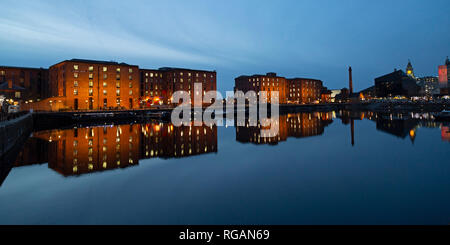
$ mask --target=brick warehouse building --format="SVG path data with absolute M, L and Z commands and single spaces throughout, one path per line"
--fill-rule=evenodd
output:
M 24 90 L 20 92 L 14 93 L 9 96 L 8 95 L 8 99 L 12 99 L 15 101 L 24 101 L 28 102 L 37 101 L 45 98 L 49 96 L 47 88 L 48 84 L 49 73 L 48 69 L 40 68 L 13 67 L 7 66 L 0 66 L 0 86 L 4 84 L 9 84 L 15 87 L 19 87 Z
M 262 75 L 242 76 L 235 78 L 235 91 L 239 90 L 245 93 L 249 91 L 255 91 L 259 99 L 260 92 L 263 91 L 267 92 L 267 102 L 271 103 L 272 100 L 270 91 L 279 91 L 279 103 L 283 104 L 287 103 L 286 84 L 286 78 L 277 76 L 277 73 L 267 73 L 266 75 Z
M 139 103 L 140 75 L 138 66 L 114 62 L 74 59 L 61 62 L 50 67 L 49 72 L 50 73 L 49 88 L 51 97 L 63 98 L 63 108 L 71 110 L 94 110 L 118 108 L 131 109 L 139 107 Z
M 182 90 L 192 95 L 190 99 L 194 100 L 194 83 L 202 83 L 203 94 L 217 89 L 217 76 L 216 71 L 196 70 L 181 68 L 140 69 L 137 65 L 107 61 L 76 59 L 70 59 L 53 65 L 48 69 L 5 67 L 0 67 L 0 85 L 7 85 L 13 83 L 17 89 L 8 94 L 16 95 L 15 100 L 21 102 L 21 109 L 26 111 L 30 109 L 48 111 L 77 110 L 135 109 L 148 107 L 152 104 L 161 105 L 171 105 L 171 99 L 174 91 Z
M 202 96 L 208 92 L 217 90 L 217 75 L 216 71 L 195 70 L 182 68 L 177 68 L 165 67 L 157 70 L 147 69 L 141 69 L 141 96 L 146 99 L 149 99 L 153 102 L 160 102 L 160 104 L 172 104 L 172 96 L 174 91 L 184 91 L 190 94 L 192 103 L 194 100 L 194 83 L 202 83 Z M 209 105 L 209 102 L 204 103 Z
M 235 79 L 235 91 L 239 90 L 245 93 L 249 91 L 255 91 L 259 96 L 259 92 L 266 90 L 269 104 L 271 100 L 270 95 L 270 91 L 279 91 L 279 104 L 294 103 L 312 103 L 321 99 L 321 94 L 323 90 L 323 85 L 322 81 L 314 79 L 300 78 L 286 79 L 286 78 L 277 76 L 276 73 L 268 73 L 265 75 L 241 76 Z
M 300 78 L 295 78 L 287 80 L 288 87 L 287 94 L 289 103 L 299 103 L 297 104 L 306 103 L 312 103 L 321 99 L 321 94 L 323 90 L 323 85 L 322 81 L 314 79 Z

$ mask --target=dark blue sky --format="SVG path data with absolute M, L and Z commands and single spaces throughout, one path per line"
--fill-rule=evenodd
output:
M 266 73 L 272 71 L 287 77 L 308 77 L 320 79 L 330 88 L 341 88 L 347 85 L 347 65 L 353 65 L 355 89 L 359 90 L 372 85 L 375 77 L 391 72 L 395 68 L 404 69 L 410 58 L 418 76 L 437 75 L 437 66 L 442 64 L 450 51 L 450 0 L 345 1 L 301 1 L 297 0 L 289 1 L 234 0 L 220 1 L 113 1 L 109 0 L 49 1 L 31 1 L 1 0 L 0 5 L 0 65 L 47 67 L 65 59 L 78 58 L 112 60 L 134 64 L 144 68 L 156 68 L 164 66 L 173 66 L 217 70 L 219 91 L 233 90 L 234 77 L 244 74 Z

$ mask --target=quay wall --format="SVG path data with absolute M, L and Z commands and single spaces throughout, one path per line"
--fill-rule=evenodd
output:
M 27 113 L 27 114 L 11 120 L 0 122 L 0 159 L 10 150 L 18 143 L 27 138 L 33 129 L 33 118 L 31 113 Z

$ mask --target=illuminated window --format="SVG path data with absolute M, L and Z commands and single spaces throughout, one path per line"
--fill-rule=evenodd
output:
M 103 72 L 107 72 L 107 67 L 103 67 Z
M 78 65 L 74 65 L 74 70 L 78 70 L 79 68 L 79 66 Z
M 129 68 L 129 73 L 133 73 L 133 69 L 131 68 Z
M 132 90 L 130 90 L 129 93 L 129 95 L 132 95 Z
M 89 139 L 88 144 L 89 146 L 93 146 L 93 140 L 91 139 Z
M 91 87 L 88 92 L 89 92 L 89 96 L 93 96 L 93 90 Z
M 150 77 L 153 77 L 154 74 L 152 73 L 150 73 Z
M 120 88 L 120 82 L 116 82 L 116 87 L 119 88 Z
M 3 77 L 5 75 L 5 71 L 1 71 L 0 73 Z
M 117 89 L 116 92 L 116 96 L 120 96 L 120 89 Z
M 78 87 L 78 81 L 74 81 L 74 87 Z
M 74 78 L 78 78 L 78 73 L 74 73 Z
M 107 82 L 105 80 L 103 83 L 103 87 L 107 87 Z
M 107 90 L 103 90 L 103 95 L 107 96 L 105 95 L 107 95 Z
M 89 66 L 89 71 L 91 71 L 92 72 L 94 68 L 92 67 L 94 66 Z
M 89 87 L 93 87 L 93 80 L 89 80 Z
M 132 88 L 132 82 L 129 82 L 129 88 Z
M 74 95 L 78 95 L 78 89 L 74 89 Z
M 92 79 L 93 78 L 93 74 L 91 73 L 89 73 L 89 78 Z
M 120 80 L 121 77 L 120 74 L 117 74 L 116 76 L 116 80 Z
M 132 80 L 132 75 L 129 75 L 129 80 Z
M 108 75 L 107 77 L 107 74 L 103 74 L 103 79 L 107 79 Z
M 118 67 L 116 70 L 117 73 L 120 73 L 121 71 L 120 67 L 119 69 Z

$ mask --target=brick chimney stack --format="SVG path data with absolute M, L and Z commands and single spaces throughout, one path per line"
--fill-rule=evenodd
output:
M 352 76 L 352 69 L 350 65 L 349 70 L 349 93 L 351 94 L 353 93 L 353 89 Z

